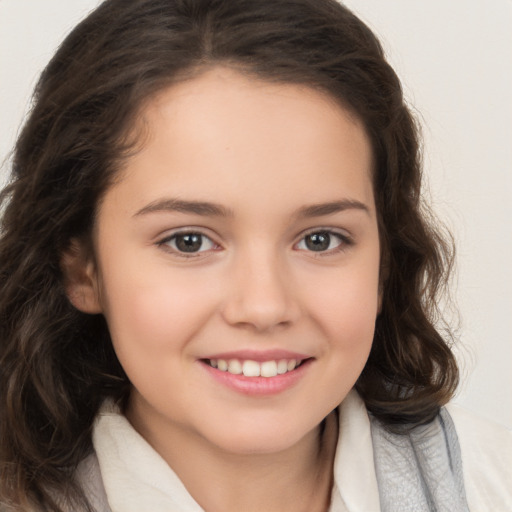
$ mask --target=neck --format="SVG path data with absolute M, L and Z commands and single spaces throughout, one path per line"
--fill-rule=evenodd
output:
M 202 438 L 174 429 L 165 436 L 165 444 L 159 443 L 157 438 L 133 421 L 134 427 L 146 438 L 173 469 L 197 503 L 208 512 L 254 511 L 279 512 L 295 511 L 324 512 L 328 509 L 332 484 L 334 455 L 337 438 L 337 413 L 331 413 L 322 424 L 306 435 L 295 445 L 283 451 L 267 454 L 244 454 L 228 453 L 210 444 Z

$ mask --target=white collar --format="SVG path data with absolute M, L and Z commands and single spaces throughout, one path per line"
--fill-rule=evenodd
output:
M 96 421 L 93 434 L 93 442 L 110 508 L 114 512 L 139 512 L 144 509 L 156 512 L 203 512 L 202 508 L 195 502 L 175 473 L 162 458 L 135 430 L 127 420 L 112 403 L 106 403 L 102 408 Z M 378 489 L 374 467 L 372 443 L 368 414 L 362 400 L 356 392 L 351 391 L 339 408 L 339 434 L 334 465 L 334 484 L 330 512 L 380 512 Z

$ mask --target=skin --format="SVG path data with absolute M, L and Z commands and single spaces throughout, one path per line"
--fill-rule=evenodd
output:
M 332 477 L 332 457 L 319 449 L 329 443 L 327 452 L 333 454 L 336 434 L 319 439 L 319 424 L 338 406 L 356 382 L 370 352 L 379 305 L 379 240 L 371 177 L 372 151 L 363 126 L 353 115 L 322 93 L 299 85 L 265 83 L 220 66 L 163 91 L 144 106 L 141 116 L 145 137 L 141 150 L 125 162 L 118 181 L 107 191 L 99 208 L 94 234 L 95 263 L 77 255 L 80 250 L 64 257 L 70 299 L 81 310 L 92 313 L 100 312 L 106 316 L 114 348 L 133 386 L 126 415 L 133 425 L 175 470 L 198 503 L 209 510 L 300 510 L 313 494 L 308 510 L 326 509 Z M 307 355 L 311 361 L 296 384 L 275 395 L 249 396 L 229 388 L 211 377 L 201 359 L 215 353 L 244 350 L 260 352 L 273 349 L 288 350 Z M 205 234 L 200 252 L 180 254 L 174 236 L 178 230 Z M 172 210 L 169 199 L 215 203 L 224 214 Z M 311 251 L 304 238 L 311 232 L 332 231 L 328 250 Z M 334 211 L 306 209 L 312 205 L 342 203 Z M 327 424 L 334 431 L 332 415 Z

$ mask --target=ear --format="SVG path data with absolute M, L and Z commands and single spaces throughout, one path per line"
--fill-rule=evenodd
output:
M 79 310 L 85 313 L 93 314 L 97 314 L 102 312 L 99 294 L 99 282 L 96 267 L 91 252 L 86 248 L 84 243 L 76 239 L 72 239 L 68 247 L 61 255 L 60 264 L 63 276 L 65 291 L 70 302 Z

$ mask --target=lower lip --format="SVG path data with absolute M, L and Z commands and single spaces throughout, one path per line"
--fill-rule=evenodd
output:
M 243 375 L 238 375 L 232 374 L 226 371 L 222 371 L 212 367 L 201 360 L 202 365 L 209 374 L 218 382 L 242 394 L 256 396 L 268 396 L 278 394 L 294 386 L 305 374 L 314 359 L 308 359 L 292 371 L 273 377 L 247 377 Z

